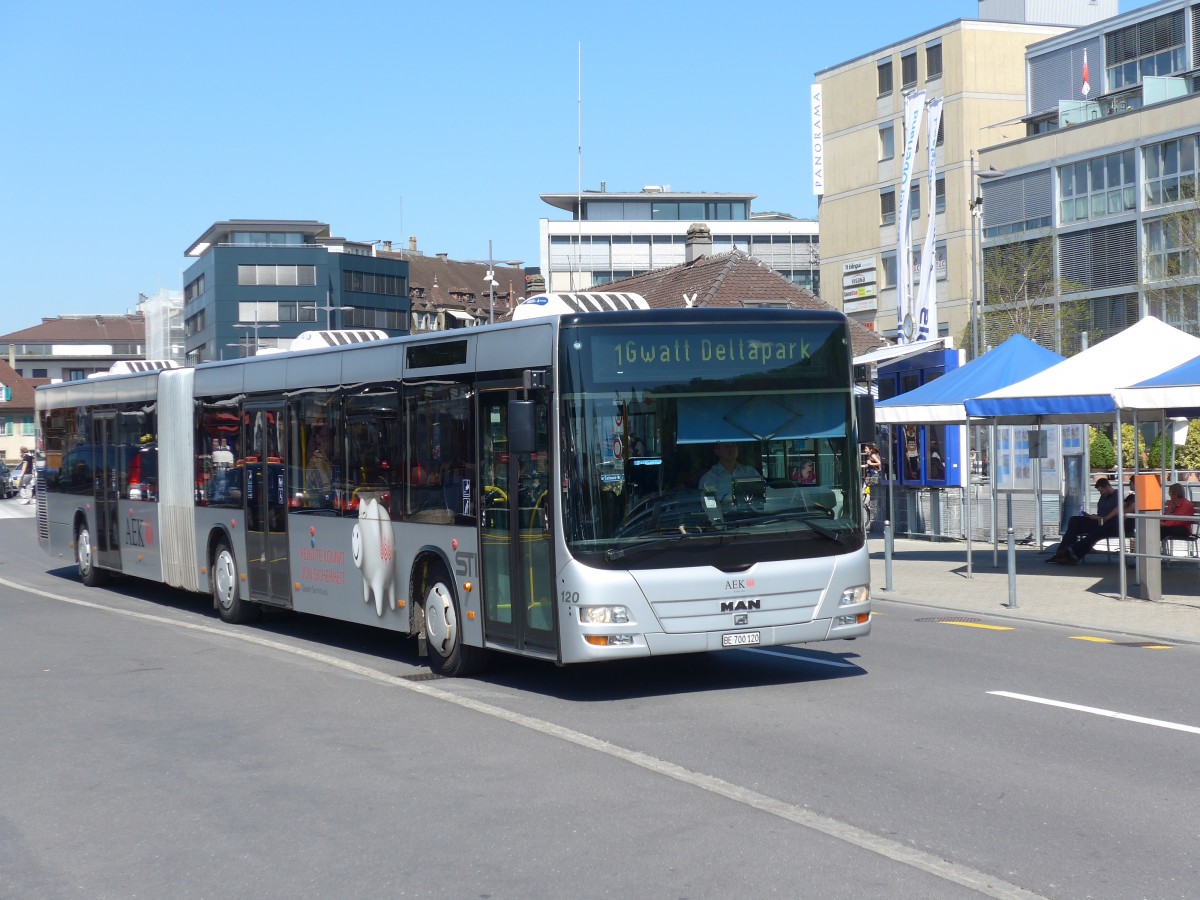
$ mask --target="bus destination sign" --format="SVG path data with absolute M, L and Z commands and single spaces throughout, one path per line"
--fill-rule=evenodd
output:
M 607 332 L 593 335 L 590 342 L 592 379 L 597 382 L 622 382 L 640 379 L 659 381 L 690 380 L 694 378 L 725 378 L 746 375 L 780 376 L 824 368 L 813 363 L 828 353 L 825 342 L 830 336 L 828 331 L 724 332 L 688 329 L 663 333 Z

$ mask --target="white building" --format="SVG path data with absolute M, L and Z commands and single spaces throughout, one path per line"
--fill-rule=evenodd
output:
M 820 257 L 817 222 L 775 212 L 757 213 L 750 208 L 755 194 L 672 192 L 669 187 L 649 186 L 632 193 L 608 192 L 602 182 L 601 191 L 540 195 L 544 202 L 571 215 L 567 220 L 540 219 L 540 268 L 550 292 L 581 290 L 684 263 L 688 227 L 703 222 L 712 234 L 714 256 L 737 249 L 760 260 L 791 281 L 818 294 Z

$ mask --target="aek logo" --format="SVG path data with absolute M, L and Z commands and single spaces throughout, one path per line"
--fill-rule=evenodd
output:
M 133 516 L 128 516 L 125 523 L 125 546 L 148 547 L 153 546 L 154 540 L 153 523 Z
M 725 591 L 731 591 L 753 589 L 755 585 L 754 579 L 739 579 L 735 580 L 730 580 L 725 583 Z

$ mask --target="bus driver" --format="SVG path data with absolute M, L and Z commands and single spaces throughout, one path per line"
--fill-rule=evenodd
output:
M 752 467 L 738 462 L 738 447 L 736 443 L 717 441 L 713 447 L 718 461 L 700 478 L 699 487 L 702 493 L 712 493 L 719 503 L 733 503 L 733 483 L 735 479 L 750 478 L 761 478 L 761 473 Z

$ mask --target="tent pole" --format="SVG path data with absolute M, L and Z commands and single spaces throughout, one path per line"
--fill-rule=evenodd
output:
M 996 475 L 997 467 L 996 447 L 997 449 L 996 423 L 994 418 L 989 426 L 989 450 L 988 477 L 991 500 L 991 522 L 993 553 L 993 567 L 998 569 L 998 510 L 997 506 L 998 496 Z
M 1042 442 L 1043 436 L 1040 416 L 1034 422 L 1038 457 L 1034 459 L 1031 455 L 1030 461 L 1033 471 L 1035 507 L 1034 528 L 1034 544 L 1036 551 L 1040 553 L 1042 549 L 1042 493 L 1041 470 L 1041 455 L 1044 451 Z
M 1117 452 L 1117 479 L 1118 483 L 1117 494 L 1118 498 L 1117 503 L 1118 534 L 1119 542 L 1119 584 L 1120 594 L 1119 599 L 1125 600 L 1127 596 L 1127 581 L 1125 561 L 1125 533 L 1123 517 L 1124 463 L 1123 458 L 1123 445 L 1120 407 L 1116 411 L 1116 428 L 1115 441 Z
M 965 424 L 968 445 L 967 462 L 966 467 L 960 467 L 960 471 L 965 468 L 964 489 L 966 493 L 966 532 L 967 554 L 967 578 L 973 578 L 973 552 L 972 535 L 973 527 L 972 504 L 972 472 L 970 442 L 970 417 L 968 413 Z

